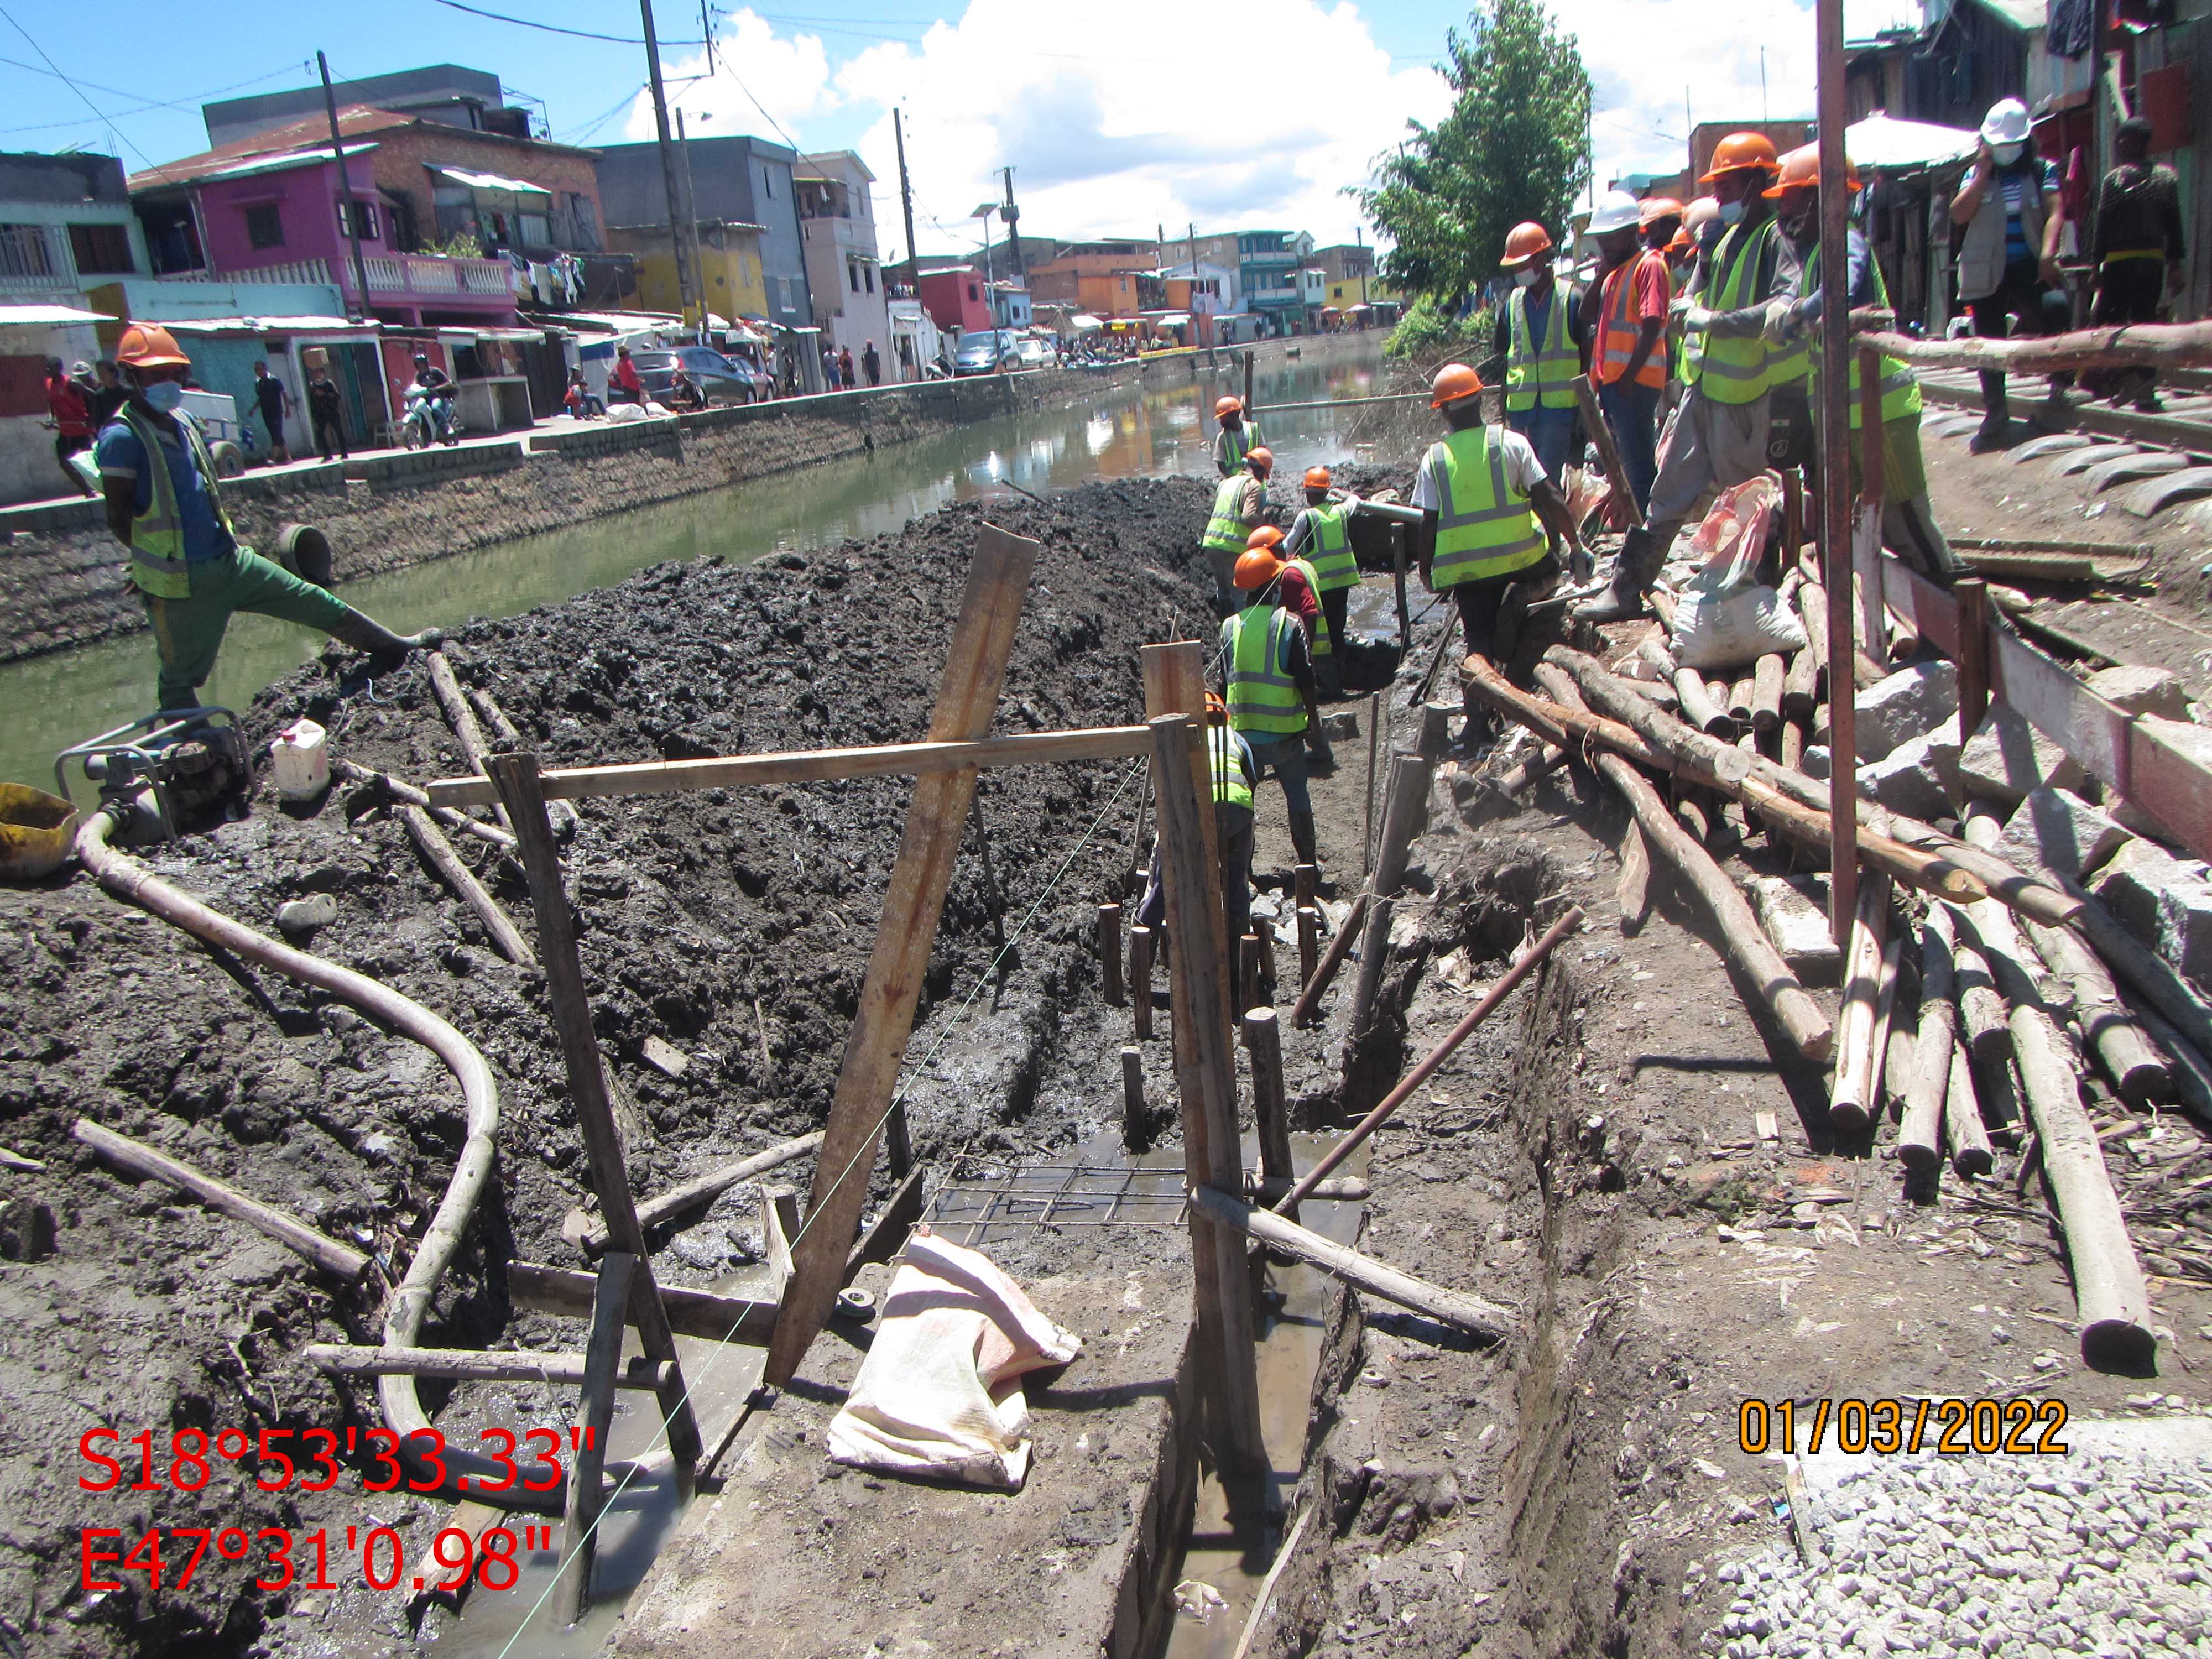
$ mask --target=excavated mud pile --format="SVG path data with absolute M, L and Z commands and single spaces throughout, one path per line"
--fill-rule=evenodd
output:
M 375 1340 L 385 1273 L 396 1278 L 449 1175 L 465 1128 L 459 1088 L 431 1054 L 279 976 L 225 958 L 66 874 L 41 890 L 0 890 L 0 1146 L 46 1167 L 7 1172 L 9 1206 L 50 1205 L 58 1233 L 52 1255 L 24 1245 L 8 1207 L 0 1276 L 0 1645 L 36 1654 L 222 1654 L 293 1650 L 313 1595 L 254 1589 L 262 1559 L 203 1560 L 188 1588 L 125 1571 L 121 1592 L 79 1589 L 80 1528 L 216 1526 L 340 1527 L 362 1519 L 363 1453 L 327 1496 L 257 1491 L 252 1459 L 216 1459 L 199 1491 L 176 1492 L 165 1474 L 172 1430 L 361 1428 L 376 1421 L 374 1392 L 339 1390 L 298 1358 L 305 1342 Z M 1140 645 L 1209 631 L 1208 586 L 1193 553 L 1211 491 L 1200 481 L 1096 484 L 1054 502 L 955 507 L 892 536 L 749 568 L 672 563 L 549 611 L 459 629 L 447 651 L 461 680 L 494 696 L 549 767 L 918 739 L 925 732 L 979 526 L 988 520 L 1042 544 L 994 730 L 1006 734 L 1141 719 Z M 899 838 L 911 782 L 884 780 L 584 802 L 567 858 L 587 981 L 641 1194 L 823 1123 Z M 504 1094 L 499 1172 L 422 1339 L 429 1344 L 574 1346 L 575 1327 L 510 1312 L 499 1265 L 514 1258 L 582 1264 L 560 1230 L 583 1193 L 584 1164 L 539 975 L 503 963 L 383 809 L 342 786 L 309 813 L 281 810 L 264 779 L 249 818 L 144 854 L 158 872 L 227 914 L 272 934 L 285 902 L 327 894 L 337 909 L 307 948 L 386 981 L 455 1023 L 489 1058 Z M 923 988 L 915 1049 L 988 978 L 966 1035 L 969 1087 L 936 1088 L 914 1128 L 921 1156 L 1061 1149 L 1119 1113 L 1115 1095 L 1052 1082 L 1071 1066 L 1112 1076 L 1090 941 L 1097 901 L 1122 884 L 1139 793 L 1133 761 L 988 773 L 979 809 L 1014 950 L 994 979 L 992 897 L 971 829 Z M 324 721 L 338 754 L 417 782 L 466 770 L 419 665 L 368 685 L 336 653 L 266 691 L 244 720 L 256 747 L 300 714 Z M 69 1138 L 80 1115 L 154 1144 L 380 1256 L 368 1289 L 339 1287 L 250 1230 L 102 1168 Z M 743 1207 L 726 1201 L 656 1258 L 665 1281 L 702 1285 L 758 1252 Z M 156 1435 L 158 1491 L 123 1490 L 82 1492 L 78 1437 L 98 1427 Z M 532 933 L 520 870 L 476 838 L 456 836 L 461 855 Z M 381 1522 L 437 1525 L 443 1506 L 398 1493 L 373 1503 Z M 516 1424 L 558 1420 L 552 1389 L 508 1390 Z M 422 1612 L 401 1592 L 380 1597 L 383 1635 L 396 1645 Z M 684 1057 L 678 1077 L 642 1061 L 648 1037 Z M 1020 1054 L 977 1056 L 975 1030 Z

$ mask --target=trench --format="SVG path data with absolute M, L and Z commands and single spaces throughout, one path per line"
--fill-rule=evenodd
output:
M 1103 381 L 1095 398 L 1058 407 L 1024 410 L 877 451 L 861 459 L 844 458 L 476 550 L 347 584 L 343 598 L 400 631 L 509 617 L 617 582 L 637 570 L 666 560 L 718 557 L 735 564 L 891 532 L 951 503 L 981 498 L 1021 499 L 1008 484 L 1043 495 L 1097 479 L 1212 474 L 1211 404 L 1218 388 L 1212 379 L 1158 390 Z M 145 713 L 153 667 L 150 639 L 139 633 L 0 665 L 0 704 L 15 716 L 0 727 L 0 779 L 52 788 L 53 756 L 65 747 Z M 325 646 L 320 635 L 261 616 L 234 617 L 216 669 L 203 691 L 206 702 L 242 711 L 267 684 L 308 663 Z M 1379 335 L 1372 352 L 1335 350 L 1326 362 L 1279 360 L 1255 373 L 1255 399 L 1261 404 L 1366 396 L 1382 374 Z M 1352 459 L 1373 410 L 1292 410 L 1265 420 L 1280 481 L 1314 464 Z

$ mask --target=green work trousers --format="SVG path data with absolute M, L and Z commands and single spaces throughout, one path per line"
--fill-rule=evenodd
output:
M 232 614 L 243 611 L 265 614 L 327 632 L 337 628 L 349 608 L 324 588 L 313 585 L 241 545 L 230 556 L 187 566 L 191 592 L 185 598 L 163 598 L 141 592 L 156 640 L 160 662 L 157 707 L 165 710 L 198 706 L 199 688 L 212 672 Z
M 1921 414 L 1914 412 L 1882 422 L 1883 544 L 1923 574 L 1948 586 L 1962 568 L 1935 520 L 1929 501 L 1920 434 Z M 1862 485 L 1865 435 L 1863 429 L 1851 432 L 1850 447 L 1850 484 L 1855 498 Z

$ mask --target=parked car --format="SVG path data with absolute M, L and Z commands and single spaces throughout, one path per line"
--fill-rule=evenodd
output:
M 1021 367 L 1018 345 L 1012 335 L 1005 331 L 984 330 L 962 335 L 954 358 L 955 376 L 993 373 L 1002 368 L 1011 369 Z
M 709 403 L 738 404 L 753 402 L 758 392 L 750 368 L 708 346 L 690 345 L 667 349 L 638 350 L 632 356 L 647 392 L 653 400 L 666 404 L 676 368 L 679 360 L 697 383 Z
M 1052 342 L 1034 337 L 1022 339 L 1018 348 L 1019 366 L 1024 369 L 1059 368 L 1060 361 L 1057 348 Z

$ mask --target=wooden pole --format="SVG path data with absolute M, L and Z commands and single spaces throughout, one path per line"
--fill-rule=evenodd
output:
M 1296 1181 L 1291 1146 L 1278 1017 L 1274 1009 L 1254 1007 L 1243 1015 L 1243 1038 L 1252 1072 L 1255 1112 L 1263 1180 Z
M 1678 668 L 1674 681 L 1683 719 L 1700 731 L 1716 738 L 1732 740 L 1736 734 L 1737 723 L 1729 710 L 1723 707 L 1712 698 L 1702 675 L 1693 669 Z
M 403 803 L 397 810 L 415 845 L 441 878 L 477 916 L 494 945 L 508 962 L 527 968 L 536 968 L 536 960 L 513 920 L 460 859 L 425 808 Z
M 1407 531 L 1404 526 L 1394 524 L 1390 528 L 1393 553 L 1393 571 L 1401 657 L 1410 648 L 1410 626 L 1407 579 L 1408 561 Z M 1448 629 L 1452 625 L 1448 617 L 1445 625 Z
M 1876 1036 L 1878 1006 L 1894 978 L 1897 954 L 1886 948 L 1889 882 L 1877 875 L 1862 885 L 1859 906 L 1844 953 L 1845 978 L 1837 1032 L 1837 1060 L 1830 1104 L 1830 1125 L 1838 1134 L 1856 1134 L 1870 1122 L 1876 1097 L 1875 1073 L 1880 1056 Z
M 343 757 L 332 760 L 333 772 L 379 792 L 391 801 L 424 808 L 445 829 L 471 835 L 510 852 L 517 845 L 512 834 L 498 826 L 472 819 L 448 807 L 434 805 L 428 793 L 390 775 L 364 767 Z
M 1364 823 L 1360 879 L 1364 884 L 1370 873 L 1374 847 L 1376 782 L 1377 757 L 1385 745 L 1379 723 L 1379 712 L 1382 705 L 1382 693 L 1370 693 L 1365 783 L 1364 799 Z
M 495 698 L 484 691 L 470 687 L 466 693 L 471 702 L 502 739 L 507 739 L 511 746 L 526 746 L 521 732 Z M 565 800 L 549 800 L 549 812 L 557 836 L 566 841 L 578 827 L 579 817 L 574 804 Z
M 1141 1049 L 1134 1046 L 1124 1046 L 1120 1052 L 1124 1094 L 1123 1107 L 1123 1143 L 1133 1151 L 1148 1148 L 1152 1140 L 1152 1127 L 1149 1109 L 1146 1103 Z
M 326 1237 L 289 1213 L 252 1199 L 200 1170 L 87 1119 L 79 1118 L 72 1127 L 72 1136 L 111 1164 L 131 1174 L 158 1180 L 258 1231 L 337 1278 L 356 1282 L 368 1272 L 368 1256 Z
M 2086 896 L 2075 883 L 2066 881 L 2067 891 L 2084 902 L 2075 927 L 2103 961 L 2130 982 L 2146 1000 L 2201 1054 L 2212 1054 L 2212 1010 L 2172 967 L 2128 933 L 2101 901 Z
M 1271 922 L 1261 922 L 1254 935 L 1258 952 L 1259 979 L 1257 982 L 1261 990 L 1272 995 L 1272 988 L 1281 984 L 1280 977 L 1277 970 L 1274 930 Z
M 1990 700 L 1990 664 L 1987 585 L 1980 576 L 1959 577 L 1951 590 L 1957 605 L 1958 653 L 1960 734 L 1962 740 L 1971 738 L 1984 720 Z
M 1639 528 L 1646 526 L 1646 517 L 1633 496 L 1614 438 L 1603 416 L 1593 379 L 1587 374 L 1577 378 L 1574 384 L 1586 431 L 1597 449 L 1601 466 L 1612 487 L 1613 497 L 1625 505 L 1631 525 Z
M 1260 1006 L 1263 1000 L 1261 978 L 1260 938 L 1253 933 L 1246 933 L 1239 940 L 1238 960 L 1239 1004 L 1248 1008 Z
M 1787 672 L 1783 655 L 1772 653 L 1762 654 L 1755 663 L 1749 714 L 1753 731 L 1763 733 L 1776 730 L 1781 720 L 1783 690 Z
M 1202 698 L 1188 711 L 1158 715 L 1151 721 L 1157 746 L 1156 792 L 1170 936 L 1176 1066 L 1182 1099 L 1187 1177 L 1194 1190 L 1213 1185 L 1239 1193 L 1243 1182 L 1228 1011 L 1222 1000 L 1217 861 L 1197 807 L 1212 792 L 1198 788 L 1193 766 L 1200 753 L 1189 720 L 1204 716 Z M 1222 1466 L 1237 1475 L 1257 1475 L 1269 1468 L 1261 1428 L 1255 1350 L 1257 1326 L 1250 1279 L 1239 1239 L 1194 1204 L 1191 1212 L 1200 1370 L 1209 1378 L 1215 1452 Z
M 629 1297 L 641 1345 L 650 1358 L 673 1364 L 678 1360 L 673 1335 L 654 1280 L 629 1186 L 581 970 L 574 915 L 567 898 L 534 752 L 525 751 L 489 757 L 490 775 L 502 795 L 528 880 L 550 1015 L 558 1037 L 592 1184 L 612 1246 L 635 1259 L 636 1271 Z M 658 1392 L 680 1489 L 688 1494 L 702 1449 L 700 1434 L 679 1370 Z
M 1308 978 L 1292 1011 L 1291 1024 L 1294 1029 L 1304 1029 L 1311 1023 L 1316 1006 L 1347 955 L 1370 905 L 1371 896 L 1364 890 L 1356 899 L 1311 976 Z
M 1129 976 L 1133 1033 L 1139 1041 L 1149 1040 L 1152 1034 L 1152 977 L 1154 954 L 1154 935 L 1150 927 L 1133 926 L 1129 931 Z
M 663 1286 L 657 1291 L 672 1331 L 708 1340 L 765 1348 L 777 1319 L 776 1303 L 679 1286 Z M 597 1276 L 594 1273 L 537 1263 L 511 1262 L 507 1268 L 507 1286 L 512 1303 L 517 1309 L 587 1318 L 595 1303 Z M 629 1322 L 635 1326 L 640 1297 L 634 1285 L 629 1304 Z
M 1316 970 L 1319 956 L 1320 912 L 1314 905 L 1302 904 L 1297 908 L 1296 921 L 1300 969 L 1299 982 L 1301 987 L 1310 981 Z
M 1109 1006 L 1121 1006 L 1125 1000 L 1122 980 L 1121 907 L 1118 902 L 1106 902 L 1098 906 L 1097 945 L 1102 976 L 1103 996 Z
M 1285 1215 L 1394 1114 L 1422 1085 L 1531 972 L 1540 967 L 1558 943 L 1582 922 L 1583 914 L 1579 906 L 1571 906 L 1422 1060 L 1322 1158 L 1274 1209 Z
M 1852 659 L 1850 530 L 1847 404 L 1850 341 L 1847 245 L 1849 227 L 1844 130 L 1847 123 L 1842 0 L 1815 0 L 1820 245 L 1832 252 L 1822 263 L 1818 427 L 1820 441 L 1820 552 L 1827 601 L 1827 658 L 1832 664 L 1849 665 Z M 1833 676 L 1846 694 L 1831 696 L 1831 932 L 1837 945 L 1844 945 L 1857 911 L 1857 768 L 1854 702 L 1848 694 L 1850 675 Z
M 402 1376 L 500 1382 L 535 1382 L 572 1388 L 586 1379 L 587 1357 L 582 1352 L 541 1352 L 512 1350 L 472 1351 L 391 1346 L 371 1346 L 317 1343 L 307 1345 L 301 1352 L 308 1364 L 327 1373 L 348 1376 Z M 623 1368 L 617 1376 L 617 1388 L 651 1390 L 659 1383 L 659 1367 Z
M 1987 1176 L 1994 1167 L 1994 1152 L 1978 1098 L 1966 1050 L 1961 1045 L 1952 1049 L 1944 1119 L 1945 1141 L 1954 1170 L 1963 1176 Z
M 880 1137 L 892 1115 L 896 1080 L 977 781 L 974 769 L 921 776 L 915 785 L 825 1129 L 804 1229 L 794 1246 L 794 1273 L 763 1376 L 769 1387 L 787 1387 L 816 1335 L 830 1316 L 865 1205 Z M 1038 544 L 985 524 L 981 529 L 927 734 L 933 742 L 975 741 L 986 736 L 999 700 Z
M 1202 960 L 1211 964 L 1218 977 L 1218 1005 L 1226 1012 L 1235 1007 L 1236 941 L 1230 938 L 1218 854 L 1222 844 L 1205 746 L 1194 746 L 1194 787 L 1204 844 L 1218 851 L 1203 879 L 1218 922 L 1208 930 Z M 1143 647 L 1140 653 L 1147 720 L 1164 714 L 1182 713 L 1195 718 L 1205 709 L 1204 647 L 1193 641 Z M 1156 817 L 1158 778 L 1151 780 Z
M 1973 337 L 1927 341 L 1890 331 L 1864 330 L 1853 336 L 1856 345 L 1911 362 L 1951 369 L 1989 369 L 2018 373 L 2048 373 L 2053 370 L 2127 367 L 2201 367 L 2212 363 L 2212 321 L 2175 324 L 2142 324 L 2076 331 L 2035 338 L 2008 339 Z
M 2121 1001 L 2112 976 L 2102 962 L 2072 930 L 2045 927 L 2029 921 L 2027 931 L 2039 955 L 2070 992 L 2073 1014 L 2085 1043 L 2128 1105 L 2139 1109 L 2175 1099 L 2175 1081 L 2165 1057 Z
M 1744 675 L 1728 683 L 1725 707 L 1738 738 L 1752 727 L 1754 691 L 1754 680 L 1751 675 Z
M 489 779 L 490 751 L 477 719 L 442 649 L 425 653 L 427 670 L 434 694 L 457 738 L 465 760 L 476 772 Z M 513 830 L 508 809 L 494 796 L 488 800 L 503 826 Z M 433 795 L 442 805 L 459 806 L 465 803 L 438 799 L 434 787 Z
M 995 951 L 1002 951 L 1006 949 L 1005 915 L 1005 896 L 996 878 L 988 827 L 982 813 L 980 789 L 970 799 L 968 820 L 973 831 L 981 867 L 987 905 L 992 925 Z M 898 1115 L 901 1122 L 904 1121 L 902 1112 Z
M 1932 905 L 1921 930 L 1921 984 L 1917 1037 L 1911 1078 L 1904 1092 L 1905 1105 L 1898 1142 L 1898 1157 L 1908 1170 L 1923 1173 L 1934 1170 L 1942 1158 L 1942 1119 L 1951 1084 L 1956 1023 L 1953 945 L 1954 932 L 1948 909 Z
M 595 1292 L 565 1518 L 561 1584 L 556 1603 L 571 1626 L 588 1612 L 599 1522 L 604 1509 L 603 1478 L 628 1304 L 636 1257 L 615 1250 L 602 1259 Z
M 1503 1340 L 1514 1327 L 1514 1310 L 1474 1296 L 1437 1286 L 1388 1267 L 1348 1248 L 1333 1243 L 1273 1212 L 1257 1208 L 1232 1192 L 1201 1184 L 1191 1189 L 1191 1212 L 1307 1261 L 1356 1288 L 1492 1341 Z
M 1384 900 L 1395 896 L 1403 879 L 1410 844 L 1425 821 L 1433 762 L 1419 755 L 1401 755 L 1394 760 L 1389 795 L 1370 891 Z M 1361 958 L 1352 1010 L 1350 1032 L 1355 1041 L 1364 1029 L 1380 985 L 1389 941 L 1389 905 L 1370 907 L 1361 943 Z
M 636 1213 L 641 1228 L 648 1231 L 667 1221 L 705 1206 L 730 1188 L 819 1149 L 824 1136 L 818 1131 L 779 1144 L 686 1182 L 638 1205 Z M 582 1233 L 578 1242 L 587 1256 L 596 1256 L 605 1249 L 608 1241 L 607 1229 L 600 1224 Z

